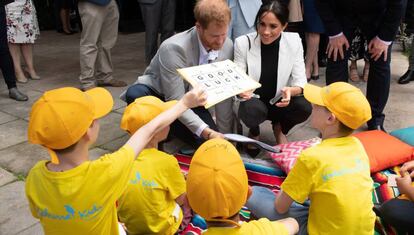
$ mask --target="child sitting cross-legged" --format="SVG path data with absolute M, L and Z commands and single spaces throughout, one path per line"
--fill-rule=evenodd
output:
M 126 188 L 131 176 L 134 159 L 155 135 L 166 127 L 189 108 L 203 105 L 207 99 L 205 93 L 196 88 L 189 92 L 175 105 L 158 116 L 134 133 L 126 143 L 116 152 L 105 155 L 94 161 L 90 161 L 88 149 L 96 141 L 99 131 L 99 119 L 111 111 L 113 104 L 112 96 L 108 91 L 102 88 L 96 88 L 83 92 L 78 89 L 66 87 L 45 92 L 33 105 L 30 115 L 28 134 L 29 141 L 47 148 L 52 161 L 40 161 L 30 171 L 26 181 L 26 193 L 33 216 L 39 219 L 45 234 L 63 235 L 68 234 L 105 234 L 118 235 L 120 230 L 117 217 L 116 202 Z
M 276 197 L 272 192 L 260 187 L 254 187 L 252 195 L 246 206 L 258 217 L 265 217 L 273 219 L 278 219 L 290 216 L 298 219 L 300 226 L 300 234 L 306 234 L 306 229 L 311 234 L 349 234 L 370 235 L 374 234 L 375 215 L 373 211 L 372 192 L 373 182 L 370 176 L 369 160 L 364 148 L 357 138 L 349 135 L 372 117 L 369 103 L 362 92 L 357 88 L 347 83 L 337 82 L 322 88 L 309 84 L 304 87 L 304 96 L 312 104 L 311 125 L 321 132 L 322 142 L 303 151 L 282 185 L 282 190 Z
M 183 219 L 183 213 L 187 218 L 191 218 L 191 209 L 189 208 L 186 196 L 186 182 L 175 157 L 158 150 L 158 143 L 166 139 L 169 132 L 169 126 L 166 126 L 151 138 L 145 148 L 136 159 L 133 164 L 133 169 L 128 183 L 128 187 L 118 201 L 118 212 L 119 220 L 124 223 L 128 234 L 172 234 L 176 233 L 182 223 L 184 228 L 188 221 Z M 145 96 L 137 99 L 126 108 L 121 121 L 121 128 L 125 130 L 130 134 L 134 134 L 138 130 L 157 116 L 174 105 L 176 101 L 164 102 L 153 96 Z
M 379 214 L 381 218 L 383 218 L 386 223 L 393 226 L 397 230 L 398 234 L 414 234 L 414 184 L 412 178 L 414 175 L 414 161 L 412 160 L 403 164 L 400 170 L 399 175 L 396 179 L 397 186 L 399 191 L 401 195 L 397 198 L 392 199 L 387 201 L 378 208 Z
M 236 235 L 241 234 L 263 235 L 276 234 L 296 234 L 298 230 L 298 224 L 295 219 L 289 218 L 272 222 L 265 218 L 248 222 L 241 222 L 239 218 L 239 212 L 242 207 L 248 198 L 249 190 L 247 174 L 243 163 L 235 147 L 229 142 L 223 139 L 218 138 L 207 141 L 200 146 L 195 153 L 192 159 L 187 177 L 187 196 L 192 209 L 207 221 L 207 231 L 203 233 L 207 235 L 222 234 Z

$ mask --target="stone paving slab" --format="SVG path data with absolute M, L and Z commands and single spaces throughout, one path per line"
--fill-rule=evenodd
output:
M 3 112 L 0 112 L 0 125 L 4 123 L 12 121 L 17 119 L 17 117 L 13 116 Z
M 107 150 L 111 152 L 113 152 L 117 150 L 121 147 L 128 141 L 129 137 L 129 135 L 125 133 L 124 134 L 124 135 L 118 138 L 106 143 L 102 145 L 100 145 L 100 148 Z
M 0 150 L 0 166 L 1 166 L 15 173 L 20 174 L 26 175 L 29 171 L 37 162 L 41 160 L 45 160 L 49 159 L 47 151 L 42 147 L 38 145 L 30 144 L 28 142 L 24 142 L 14 146 Z
M 17 233 L 15 234 L 18 235 L 44 235 L 43 230 L 41 225 L 40 222 L 37 223 L 28 228 L 25 228 L 24 230 Z
M 11 182 L 15 181 L 17 178 L 11 173 L 1 168 L 0 169 L 0 186 L 2 186 Z
M 26 177 L 30 170 L 38 161 L 45 160 L 49 160 L 50 158 L 47 152 L 43 147 L 36 145 L 25 143 L 23 143 L 0 151 L 0 165 L 8 169 L 13 172 L 17 173 L 22 174 Z M 89 151 L 91 161 L 94 160 L 110 151 L 100 148 L 94 148 Z M 1 176 L 0 179 L 0 187 L 1 185 Z M 0 170 L 0 177 L 2 172 Z
M 112 112 L 107 115 L 99 120 L 100 124 L 100 131 L 99 136 L 94 146 L 99 146 L 103 144 L 107 143 L 120 137 L 126 134 L 121 128 L 120 130 L 120 123 L 122 115 Z
M 33 218 L 30 212 L 27 200 L 26 201 L 24 182 L 18 181 L 13 183 L 0 187 L 0 201 L 3 203 L 0 203 L 0 233 L 5 235 L 12 234 L 17 234 L 26 228 L 30 227 L 38 222 L 37 220 Z
M 3 149 L 7 147 L 21 143 L 27 141 L 27 130 L 28 124 L 26 121 L 20 120 L 15 120 L 17 121 L 13 121 L 0 125 L 0 149 Z
M 28 92 L 24 92 L 29 96 L 29 101 L 24 102 L 20 102 L 9 99 L 0 99 L 0 110 L 9 114 L 12 115 L 19 117 L 23 119 L 27 119 L 29 116 L 31 108 L 34 102 L 40 97 L 42 93 L 34 90 L 29 90 Z

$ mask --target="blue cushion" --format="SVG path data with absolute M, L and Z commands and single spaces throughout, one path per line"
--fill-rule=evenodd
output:
M 412 146 L 414 146 L 414 126 L 406 128 L 405 128 L 392 131 L 390 134 L 395 137 L 408 144 Z

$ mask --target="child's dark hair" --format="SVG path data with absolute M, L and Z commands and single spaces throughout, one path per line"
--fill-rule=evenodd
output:
M 355 130 L 347 126 L 341 122 L 339 120 L 340 125 L 339 123 L 339 132 L 347 136 L 347 135 L 351 135 L 353 132 Z
M 269 12 L 273 13 L 276 17 L 282 24 L 282 25 L 286 25 L 288 22 L 289 15 L 289 11 L 287 5 L 279 0 L 274 0 L 276 1 L 269 1 L 266 3 L 262 4 L 256 16 L 255 21 L 255 25 L 256 31 L 257 31 L 260 24 L 260 21 L 264 13 L 269 13 Z

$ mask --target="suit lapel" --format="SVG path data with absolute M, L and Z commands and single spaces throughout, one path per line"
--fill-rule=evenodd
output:
M 253 34 L 253 38 L 248 36 L 252 44 L 250 50 L 248 48 L 247 55 L 247 62 L 248 70 L 250 77 L 254 78 L 258 81 L 260 80 L 261 70 L 261 45 L 260 38 L 258 35 L 256 38 L 256 34 Z
M 199 58 L 200 54 L 199 41 L 198 39 L 196 27 L 195 26 L 189 30 L 190 35 L 191 39 L 191 48 L 192 52 L 187 54 L 189 58 L 189 66 L 195 66 L 199 64 Z
M 290 56 L 291 56 L 288 50 L 287 40 L 283 33 L 282 33 L 279 47 L 278 66 L 278 81 L 277 88 L 278 90 L 282 89 L 281 85 L 286 83 L 284 78 L 288 79 L 290 75 L 286 74 L 286 73 L 292 71 L 289 67 L 291 59 Z

